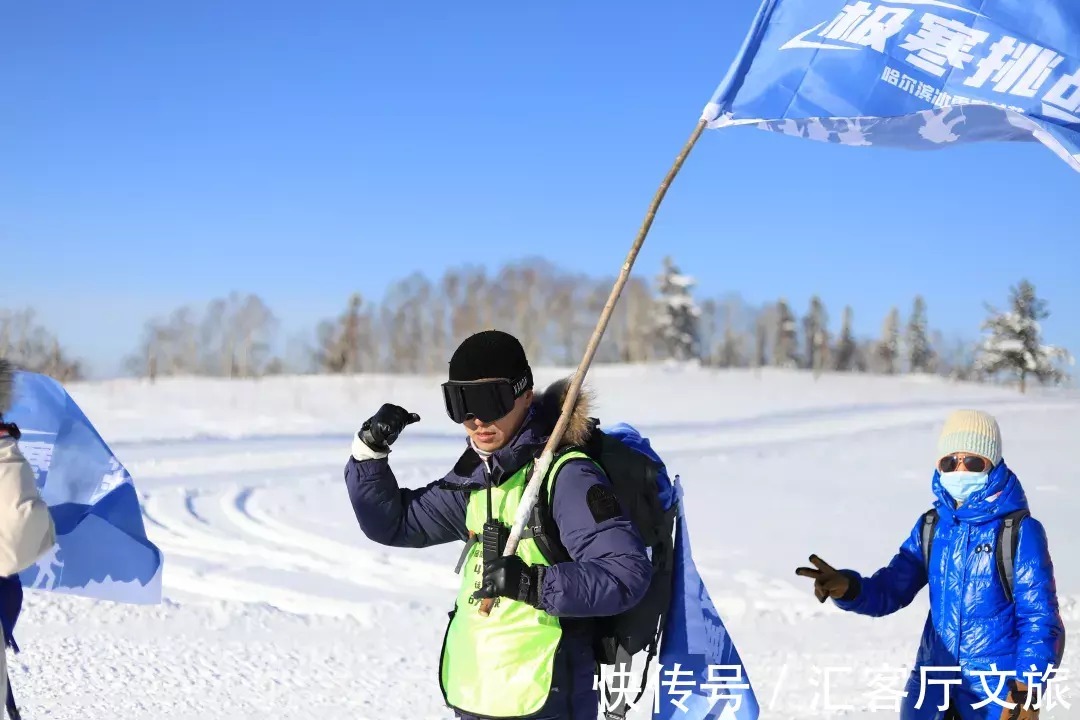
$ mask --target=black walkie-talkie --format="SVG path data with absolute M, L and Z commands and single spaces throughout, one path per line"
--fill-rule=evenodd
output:
M 487 491 L 488 511 L 488 517 L 483 527 L 483 561 L 486 569 L 493 561 L 502 555 L 509 537 L 509 528 L 493 517 L 491 491 L 490 486 Z
M 483 534 L 483 559 L 485 567 L 490 565 L 493 561 L 502 555 L 509 537 L 509 528 L 499 521 L 494 519 L 491 519 L 484 523 Z

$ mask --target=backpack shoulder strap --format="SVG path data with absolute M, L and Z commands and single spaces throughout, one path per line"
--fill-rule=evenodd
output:
M 1021 509 L 1007 515 L 1002 521 L 999 527 L 996 548 L 996 558 L 999 576 L 1002 580 L 1007 600 L 1012 604 L 1014 595 L 1015 560 L 1019 541 L 1019 524 L 1031 513 L 1026 509 Z
M 547 474 L 543 479 L 541 488 L 531 513 L 527 526 L 538 548 L 550 564 L 572 561 L 572 559 L 560 540 L 555 524 L 552 508 L 555 483 L 560 471 L 569 461 L 577 459 L 592 459 L 578 447 L 567 447 L 557 453 Z
M 936 528 L 939 519 L 939 515 L 936 509 L 932 509 L 923 514 L 923 521 L 921 527 L 921 544 L 924 566 L 929 574 L 931 551 Z

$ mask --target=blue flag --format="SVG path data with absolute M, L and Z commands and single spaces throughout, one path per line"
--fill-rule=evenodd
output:
M 57 542 L 48 553 L 19 576 L 24 587 L 128 603 L 153 604 L 161 601 L 162 553 L 148 540 L 143 526 L 141 506 L 131 477 L 63 387 L 52 378 L 34 373 L 16 372 L 14 387 L 14 404 L 4 418 L 21 428 L 20 449 L 34 469 L 38 489 L 49 507 L 56 527 Z
M 934 149 L 978 141 L 1038 141 L 1080 172 L 1080 1 L 1068 0 L 765 0 L 738 56 L 702 114 L 709 128 L 748 124 L 774 132 L 844 145 Z
M 661 683 L 667 696 L 653 716 L 660 720 L 679 718 L 683 720 L 757 720 L 760 713 L 759 705 L 734 643 L 726 629 L 693 560 L 690 548 L 690 540 L 682 501 L 683 489 L 676 475 L 675 487 L 678 498 L 678 516 L 675 541 L 675 571 L 672 602 L 665 622 L 659 656 L 662 675 Z

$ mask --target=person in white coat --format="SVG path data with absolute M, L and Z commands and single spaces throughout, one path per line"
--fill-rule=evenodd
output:
M 13 369 L 8 361 L 0 358 L 0 576 L 7 577 L 21 572 L 37 562 L 55 543 L 55 527 L 47 505 L 37 489 L 34 471 L 18 447 L 20 432 L 16 426 L 5 421 L 4 414 L 10 410 L 13 398 Z M 9 698 L 6 652 L 0 651 L 0 703 Z

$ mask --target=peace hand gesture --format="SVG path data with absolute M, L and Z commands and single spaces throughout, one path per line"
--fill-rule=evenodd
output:
M 814 593 L 822 604 L 830 597 L 837 599 L 843 598 L 848 591 L 851 583 L 850 578 L 835 569 L 815 554 L 811 554 L 808 560 L 817 568 L 800 567 L 795 570 L 797 575 L 811 578 L 815 580 Z

